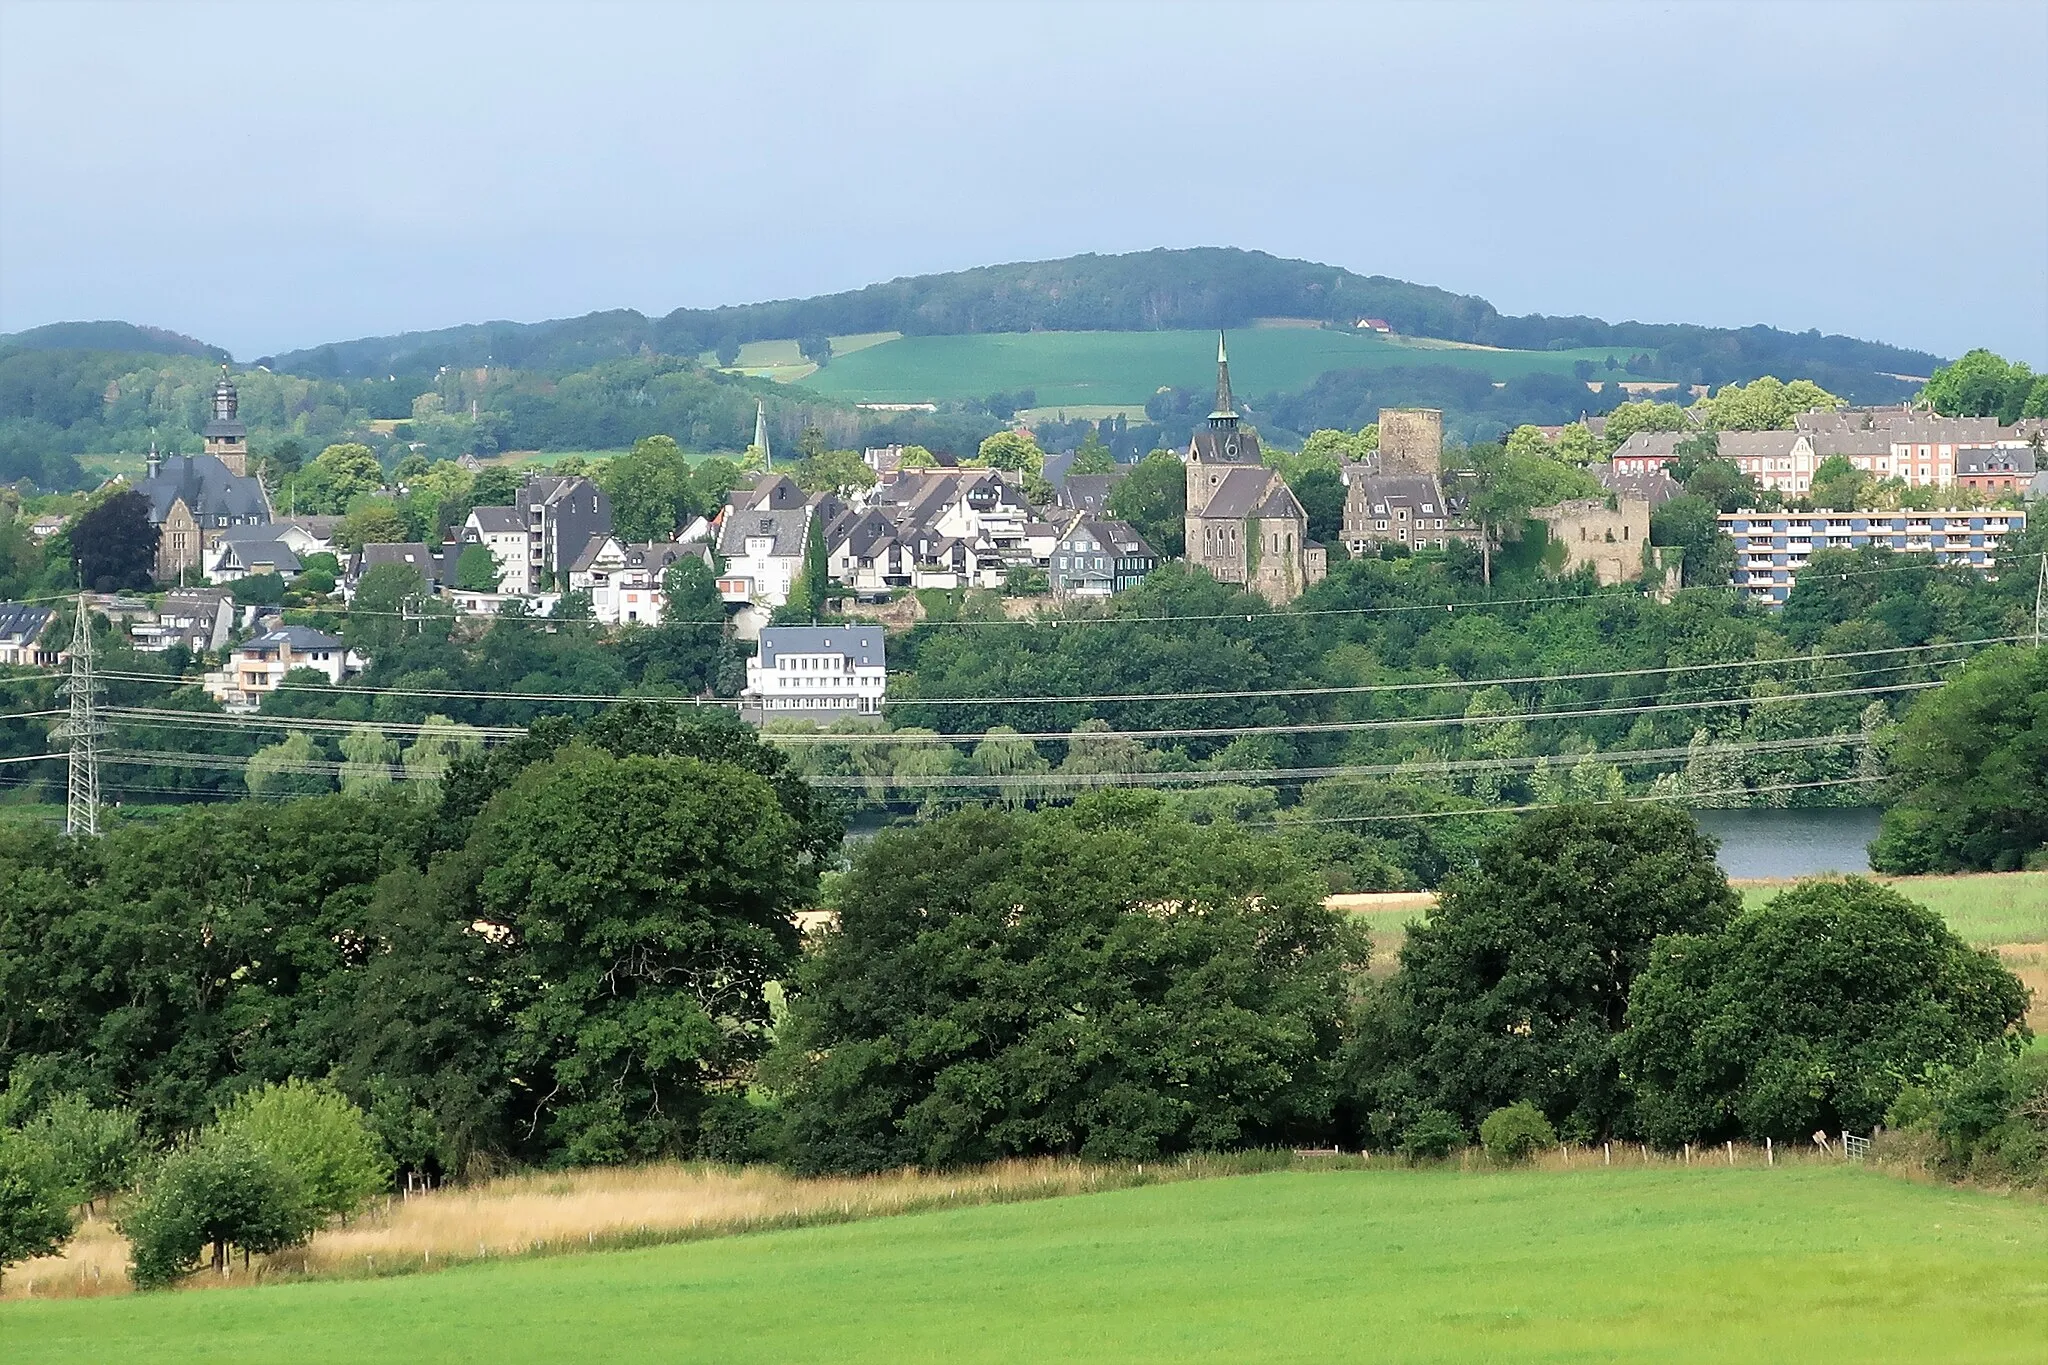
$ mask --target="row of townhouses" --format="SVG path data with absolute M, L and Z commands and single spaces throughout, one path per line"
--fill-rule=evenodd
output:
M 1734 463 L 1761 486 L 1796 496 L 1808 493 L 1820 464 L 1832 457 L 1846 458 L 1855 469 L 1881 479 L 1898 479 L 1913 487 L 1968 488 L 1988 495 L 2048 493 L 2035 443 L 2048 433 L 2048 419 L 2026 419 L 2008 428 L 1989 418 L 1952 418 L 1905 408 L 1887 407 L 1799 413 L 1791 430 L 1716 433 L 1717 455 Z M 1615 450 L 1611 461 L 1618 472 L 1639 475 L 1660 471 L 1677 458 L 1677 446 L 1697 433 L 1637 432 Z

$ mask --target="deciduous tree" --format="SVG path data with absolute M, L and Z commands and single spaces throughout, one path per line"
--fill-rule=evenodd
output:
M 1965 945 L 1933 912 L 1878 884 L 1852 880 L 1803 883 L 1709 934 L 1676 934 L 1657 943 L 1648 967 L 1632 984 L 1627 1028 L 1617 1047 L 1645 1132 L 1662 1145 L 1737 1137 L 1797 1140 L 1816 1130 L 1868 1129 L 1881 1121 L 1905 1081 L 1938 1064 L 1963 1063 L 2019 1026 L 2027 1010 L 2027 991 L 1991 953 Z
M 1564 806 L 1537 812 L 1481 851 L 1477 867 L 1450 877 L 1429 920 L 1412 928 L 1401 952 L 1401 971 L 1374 1000 L 1355 1045 L 1360 1078 L 1359 1103 L 1383 1141 L 1422 1108 L 1441 1107 L 1474 1125 L 1499 1106 L 1527 1098 L 1567 1131 L 1587 1137 L 1612 1132 L 1628 1122 L 1631 1102 L 1614 1051 L 1625 1024 L 1630 990 L 1660 935 L 1718 930 L 1740 906 L 1714 859 L 1714 847 L 1684 811 L 1661 806 Z

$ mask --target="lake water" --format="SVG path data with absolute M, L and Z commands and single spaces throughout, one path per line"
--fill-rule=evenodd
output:
M 1772 810 L 1758 809 L 1703 810 L 1694 812 L 1701 828 L 1721 841 L 1719 863 L 1730 878 L 1794 878 L 1827 872 L 1852 873 L 1868 872 L 1867 845 L 1877 835 L 1880 812 L 1875 808 L 1813 808 Z

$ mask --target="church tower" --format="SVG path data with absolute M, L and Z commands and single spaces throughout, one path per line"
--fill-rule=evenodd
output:
M 1208 425 L 1211 430 L 1236 432 L 1238 425 L 1238 415 L 1235 408 L 1230 386 L 1227 356 L 1224 333 L 1219 330 L 1218 338 L 1217 371 L 1215 407 L 1208 416 Z
M 1259 466 L 1262 460 L 1256 432 L 1241 429 L 1231 389 L 1225 335 L 1219 330 L 1215 402 L 1205 426 L 1194 431 L 1186 458 L 1186 500 L 1189 513 L 1203 512 L 1233 466 Z
M 221 376 L 215 387 L 212 398 L 212 417 L 203 431 L 204 453 L 219 459 L 234 476 L 247 476 L 247 427 L 238 419 L 238 392 L 223 364 Z
M 764 472 L 772 469 L 772 458 L 765 416 L 765 403 L 757 399 L 757 416 L 754 440 L 753 444 L 761 451 Z

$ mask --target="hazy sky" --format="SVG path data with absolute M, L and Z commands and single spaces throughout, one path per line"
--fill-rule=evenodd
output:
M 976 264 L 1173 245 L 1237 245 L 1477 293 L 1504 310 L 1843 332 L 1951 354 L 1982 344 L 2048 367 L 2048 3 L 1660 4 L 829 4 L 107 4 L 0 0 L 0 331 L 64 319 L 119 318 L 187 331 L 247 357 L 327 340 L 497 318 L 530 320 L 629 305 L 646 312 L 810 294 Z

